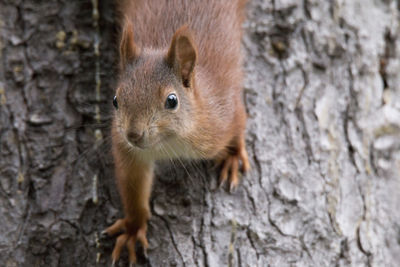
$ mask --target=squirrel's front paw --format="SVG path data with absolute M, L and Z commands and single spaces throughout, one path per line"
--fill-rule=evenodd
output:
M 239 153 L 235 154 L 228 154 L 226 158 L 223 160 L 222 165 L 222 169 L 220 174 L 220 178 L 219 182 L 220 186 L 224 185 L 228 179 L 228 174 L 229 176 L 229 189 L 231 192 L 237 187 L 239 180 L 238 176 L 239 168 L 239 161 L 243 162 L 242 163 L 242 172 L 246 172 L 250 169 L 250 165 L 248 159 L 247 152 L 244 147 L 243 147 L 239 149 Z
M 136 253 L 135 249 L 136 241 L 139 241 L 142 245 L 145 257 L 147 258 L 147 254 L 148 242 L 146 237 L 147 225 L 145 224 L 141 227 L 137 229 L 130 229 L 127 223 L 126 224 L 126 219 L 119 219 L 112 225 L 102 232 L 102 233 L 110 236 L 119 233 L 121 233 L 117 238 L 112 254 L 112 266 L 114 266 L 120 257 L 121 252 L 124 246 L 126 246 L 128 250 L 130 266 L 134 266 L 137 260 L 136 257 Z

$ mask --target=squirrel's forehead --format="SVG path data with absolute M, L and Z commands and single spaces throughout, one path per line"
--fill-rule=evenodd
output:
M 151 59 L 153 60 L 143 60 L 139 63 L 133 66 L 131 70 L 130 77 L 131 83 L 135 85 L 135 86 L 139 86 L 143 88 L 150 87 L 154 88 L 155 85 L 162 86 L 166 84 L 171 80 L 172 76 L 172 71 L 163 60 L 159 59 L 157 60 Z
M 121 93 L 133 101 L 144 101 L 148 102 L 152 100 L 156 100 L 158 96 L 162 96 L 164 89 L 170 87 L 175 83 L 173 70 L 168 66 L 163 58 L 157 57 L 146 57 L 140 59 L 136 62 L 127 70 L 122 78 L 120 85 Z
M 119 93 L 127 102 L 132 103 L 149 103 L 158 102 L 159 98 L 164 96 L 166 90 L 172 87 L 169 83 L 164 80 L 158 79 L 154 77 L 147 77 L 139 76 L 136 78 L 134 77 L 127 82 L 124 82 L 119 88 L 120 92 Z

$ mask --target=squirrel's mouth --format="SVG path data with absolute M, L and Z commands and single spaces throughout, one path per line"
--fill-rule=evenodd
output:
M 151 140 L 153 141 L 147 140 L 141 140 L 134 142 L 131 141 L 126 138 L 125 139 L 126 143 L 132 148 L 140 149 L 141 150 L 149 150 L 155 148 L 159 142 L 159 140 Z

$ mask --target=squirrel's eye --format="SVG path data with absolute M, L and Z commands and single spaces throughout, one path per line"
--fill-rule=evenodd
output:
M 170 94 L 169 94 L 166 100 L 165 104 L 165 108 L 168 109 L 175 109 L 177 107 L 178 103 L 178 99 L 176 95 L 172 93 Z
M 116 110 L 117 108 L 118 110 L 118 105 L 117 98 L 115 95 L 113 99 L 113 104 Z

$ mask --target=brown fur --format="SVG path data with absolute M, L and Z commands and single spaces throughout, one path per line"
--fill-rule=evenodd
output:
M 119 108 L 115 113 L 112 131 L 113 139 L 113 151 L 116 167 L 116 177 L 125 212 L 125 218 L 117 222 L 105 231 L 111 235 L 123 229 L 127 232 L 119 236 L 112 257 L 116 261 L 123 246 L 128 246 L 130 261 L 135 262 L 134 248 L 137 238 L 147 249 L 147 242 L 145 235 L 150 214 L 148 201 L 150 196 L 154 162 L 159 159 L 181 157 L 191 159 L 201 158 L 212 159 L 223 162 L 220 179 L 222 183 L 229 179 L 231 189 L 238 184 L 238 166 L 241 159 L 244 172 L 249 169 L 244 137 L 246 115 L 242 98 L 242 82 L 241 27 L 244 17 L 245 0 L 204 0 L 200 1 L 178 0 L 128 0 L 120 2 L 121 31 L 120 52 L 120 77 L 116 94 Z M 172 93 L 178 96 L 178 107 L 174 110 L 165 108 L 166 97 Z

